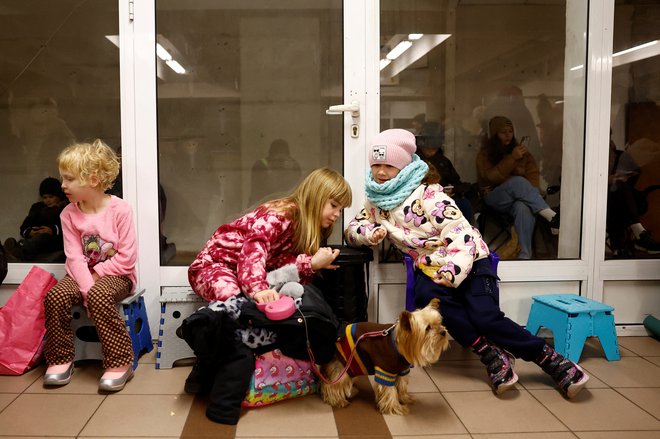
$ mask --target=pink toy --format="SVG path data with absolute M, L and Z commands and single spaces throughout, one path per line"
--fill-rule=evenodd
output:
M 279 299 L 270 302 L 257 304 L 258 309 L 262 311 L 270 320 L 282 320 L 291 316 L 295 311 L 295 306 L 294 301 L 291 297 L 282 295 Z

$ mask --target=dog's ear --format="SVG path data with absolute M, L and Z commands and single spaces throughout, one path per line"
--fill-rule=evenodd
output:
M 409 332 L 412 330 L 411 320 L 412 314 L 408 311 L 402 311 L 399 317 L 399 329 L 404 331 Z
M 437 310 L 438 308 L 439 310 L 440 301 L 441 300 L 437 298 L 433 298 L 429 303 L 430 304 L 426 305 Z

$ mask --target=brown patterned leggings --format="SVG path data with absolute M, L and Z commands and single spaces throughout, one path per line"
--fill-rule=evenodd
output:
M 102 276 L 88 292 L 88 310 L 95 323 L 103 354 L 103 369 L 123 366 L 133 363 L 134 357 L 130 336 L 126 327 L 124 320 L 117 310 L 116 303 L 122 300 L 130 294 L 132 287 L 132 281 L 127 276 Z M 64 364 L 73 361 L 75 356 L 74 335 L 71 326 L 73 306 L 82 302 L 82 296 L 78 285 L 74 279 L 67 275 L 47 293 L 45 300 L 46 342 L 44 352 L 47 364 L 52 365 Z

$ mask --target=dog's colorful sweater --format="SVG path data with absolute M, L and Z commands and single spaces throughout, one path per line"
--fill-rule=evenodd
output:
M 364 337 L 358 344 L 348 369 L 348 374 L 352 377 L 364 375 L 373 375 L 376 382 L 385 386 L 395 386 L 396 376 L 406 376 L 410 371 L 410 363 L 397 351 L 394 329 L 386 335 L 379 335 L 372 337 Z M 342 363 L 346 364 L 359 337 L 368 332 L 382 332 L 392 325 L 364 322 L 346 325 L 345 334 L 336 344 L 337 350 L 340 354 Z

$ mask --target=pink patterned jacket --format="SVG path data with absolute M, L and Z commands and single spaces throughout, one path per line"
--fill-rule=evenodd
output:
M 218 228 L 190 266 L 188 276 L 191 287 L 198 295 L 208 301 L 223 301 L 242 292 L 251 299 L 256 292 L 268 289 L 266 278 L 267 272 L 285 265 L 295 263 L 298 269 L 302 283 L 310 282 L 314 274 L 311 265 L 311 256 L 304 254 L 296 255 L 291 252 L 293 233 L 291 222 L 283 213 L 272 211 L 261 206 L 254 211 Z
M 388 211 L 382 210 L 366 199 L 364 209 L 352 220 L 344 232 L 347 242 L 352 246 L 371 245 L 370 239 L 379 227 L 387 231 L 387 238 L 401 251 L 410 255 L 415 262 L 415 266 L 425 265 L 440 273 L 447 274 L 454 287 L 458 287 L 470 272 L 474 261 L 488 257 L 489 250 L 478 230 L 471 225 L 458 208 L 452 198 L 446 195 L 439 184 L 421 184 L 398 206 Z

